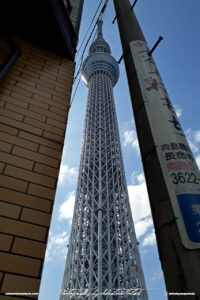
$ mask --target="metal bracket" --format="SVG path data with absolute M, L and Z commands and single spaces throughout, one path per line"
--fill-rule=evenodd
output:
M 124 54 L 122 54 L 120 58 L 117 62 L 119 65 L 124 57 Z
M 130 9 L 130 10 L 134 10 L 133 9 L 136 4 L 138 0 L 135 0 L 133 4 Z
M 114 24 L 116 20 L 117 17 L 115 16 L 112 22 L 112 24 Z
M 151 56 L 153 52 L 157 47 L 159 44 L 163 39 L 162 35 L 161 37 L 160 35 L 157 41 L 153 47 L 148 53 L 149 56 Z
M 133 9 L 136 4 L 138 0 L 135 0 L 133 4 L 130 9 L 130 10 L 134 10 Z M 112 22 L 112 24 L 114 24 L 116 20 L 117 17 L 115 16 Z
M 122 54 L 120 58 L 117 62 L 119 64 L 120 64 L 123 58 L 126 57 L 130 50 L 129 48 L 124 52 L 126 53 Z

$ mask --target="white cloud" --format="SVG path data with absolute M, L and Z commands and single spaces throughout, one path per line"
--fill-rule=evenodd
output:
M 198 146 L 189 139 L 188 138 L 188 142 L 193 153 L 197 153 L 199 150 Z
M 144 247 L 147 246 L 154 246 L 152 245 L 156 244 L 155 232 L 154 234 L 153 230 L 147 237 L 146 236 L 142 243 L 143 248 Z
M 196 130 L 198 131 L 194 131 L 194 139 L 198 144 L 200 141 L 200 130 Z
M 59 220 L 65 219 L 69 219 L 71 223 L 72 220 L 74 207 L 75 199 L 75 192 L 73 191 L 69 193 L 66 200 L 60 205 L 59 210 L 59 217 L 58 215 Z
M 139 145 L 136 133 L 134 130 L 128 130 L 123 133 L 123 140 L 124 138 L 123 144 L 125 147 L 129 145 L 131 145 L 134 150 L 139 154 Z
M 61 164 L 59 175 L 58 181 L 60 182 L 58 183 L 64 184 L 64 182 L 66 182 L 70 183 L 76 179 L 77 177 L 77 172 L 75 168 L 71 168 L 67 165 L 65 164 Z
M 200 156 L 199 154 L 196 158 L 196 161 L 199 168 L 200 170 Z
M 186 137 L 190 146 L 191 149 L 193 153 L 197 153 L 199 150 L 198 140 L 199 136 L 199 131 L 193 131 L 190 127 L 187 131 L 186 129 Z
M 128 190 L 130 202 L 131 207 L 133 216 L 134 222 L 138 222 L 138 221 L 151 215 L 150 207 L 149 202 L 147 191 L 146 184 L 144 181 L 143 183 L 135 185 L 130 185 L 128 186 Z
M 55 255 L 56 257 L 56 259 L 61 258 L 65 259 L 67 251 L 67 243 L 68 239 L 67 232 L 64 231 L 64 232 L 53 235 L 54 234 L 50 233 L 49 236 L 46 253 L 45 258 L 46 261 L 51 261 Z
M 142 242 L 142 246 L 153 246 L 155 243 L 155 236 L 153 232 L 153 221 L 151 216 L 151 212 L 148 195 L 145 180 L 144 174 L 142 173 L 132 172 L 131 177 L 133 184 L 128 186 L 128 190 L 131 208 L 132 210 L 133 219 L 135 224 L 135 229 L 137 238 L 144 238 Z M 147 234 L 150 230 L 150 234 L 147 235 Z
M 143 220 L 136 222 L 135 225 L 136 234 L 137 238 L 139 238 L 147 232 L 149 228 L 151 228 L 153 226 L 153 222 L 151 217 L 147 218 L 146 218 Z
M 138 184 L 138 178 L 137 180 L 138 174 L 138 172 L 134 171 L 131 173 L 131 182 L 133 185 Z
M 158 272 L 154 272 L 151 276 L 150 281 L 157 281 L 161 279 L 163 279 L 163 272 L 161 271 L 156 271 Z
M 131 181 L 133 185 L 140 184 L 144 183 L 145 181 L 144 173 L 139 173 L 138 175 L 138 172 L 134 171 L 133 171 L 131 175 Z
M 144 184 L 145 180 L 144 173 L 140 173 L 137 177 L 138 183 L 142 184 L 143 182 Z
M 174 108 L 178 118 L 180 118 L 182 114 L 182 108 L 181 108 L 177 105 L 175 103 Z
M 198 166 L 200 169 L 200 130 L 192 130 L 190 127 L 187 131 L 186 129 L 186 136 L 189 144 L 192 151 L 195 155 L 195 159 Z

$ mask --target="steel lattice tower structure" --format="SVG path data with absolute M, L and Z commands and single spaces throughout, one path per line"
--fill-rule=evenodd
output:
M 110 47 L 103 38 L 102 31 L 102 21 L 98 21 L 98 33 L 97 38 L 90 47 L 89 54 L 83 65 L 82 77 L 89 89 L 87 108 L 78 181 L 71 235 L 69 245 L 60 300 L 71 299 L 137 299 L 144 300 L 148 299 L 137 243 L 128 195 L 121 150 L 113 93 L 113 87 L 119 78 L 119 70 L 117 62 L 111 55 Z M 143 289 L 140 296 L 128 295 L 128 289 Z M 123 296 L 118 294 L 117 290 L 122 292 Z M 111 295 L 112 291 L 115 295 Z

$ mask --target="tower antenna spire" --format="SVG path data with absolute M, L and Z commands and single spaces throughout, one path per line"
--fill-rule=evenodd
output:
M 103 35 L 102 28 L 103 21 L 102 20 L 98 20 L 97 23 L 97 39 L 103 39 Z

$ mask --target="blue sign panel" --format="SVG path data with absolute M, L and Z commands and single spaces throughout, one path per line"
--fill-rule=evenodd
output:
M 183 219 L 186 229 L 189 238 L 192 242 L 199 243 L 200 241 L 200 194 L 180 194 L 182 195 L 177 195 L 178 202 L 180 207 Z

